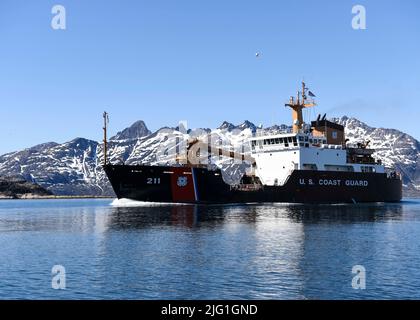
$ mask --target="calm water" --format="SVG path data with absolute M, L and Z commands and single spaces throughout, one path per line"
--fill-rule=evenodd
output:
M 111 200 L 30 200 L 24 201 L 0 201 L 0 294 L 2 299 L 95 299 L 357 299 L 420 298 L 420 201 L 407 200 L 400 204 L 315 206 L 293 205 L 190 206 L 119 207 L 111 206 Z M 66 271 L 66 290 L 54 290 L 51 286 L 51 267 L 58 264 L 64 266 Z M 366 290 L 352 289 L 353 265 L 363 265 L 366 270 Z

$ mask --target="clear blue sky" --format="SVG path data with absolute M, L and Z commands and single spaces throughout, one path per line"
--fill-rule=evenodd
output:
M 290 121 L 290 112 L 283 104 L 294 93 L 303 76 L 317 97 L 319 105 L 315 112 L 336 116 L 346 115 L 355 116 L 371 125 L 398 128 L 420 139 L 420 34 L 420 1 L 364 1 L 360 0 L 302 1 L 227 0 L 107 1 L 84 0 L 36 1 L 1 0 L 0 5 L 0 154 L 48 141 L 64 142 L 77 137 L 101 140 L 101 114 L 105 108 L 111 115 L 112 134 L 139 119 L 143 119 L 152 131 L 166 125 L 176 125 L 179 120 L 188 120 L 189 127 L 217 127 L 224 119 L 237 124 L 246 119 L 266 126 Z M 50 25 L 52 17 L 51 9 L 54 4 L 64 5 L 67 11 L 67 30 L 53 30 Z M 352 7 L 362 3 L 367 9 L 367 30 L 351 29 Z M 260 59 L 255 57 L 256 52 L 262 52 Z

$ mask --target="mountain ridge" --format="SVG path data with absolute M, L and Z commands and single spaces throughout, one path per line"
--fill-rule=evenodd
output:
M 102 168 L 103 148 L 99 142 L 80 137 L 64 143 L 49 142 L 37 145 L 30 148 L 8 153 L 0 156 L 0 176 L 18 176 L 32 183 L 36 183 L 57 195 L 90 195 L 94 196 L 113 195 L 112 189 Z M 186 131 L 179 128 L 163 127 L 154 132 L 150 132 L 143 120 L 138 120 L 128 127 L 120 131 L 110 139 L 108 145 L 110 162 L 115 163 L 161 165 L 172 164 L 177 148 L 185 147 L 185 141 L 188 137 L 209 135 L 229 148 L 239 148 L 257 130 L 257 126 L 251 122 L 247 120 L 237 125 L 224 121 L 217 129 L 199 128 Z M 376 149 L 374 156 L 382 159 L 385 166 L 396 169 L 403 174 L 404 196 L 420 196 L 420 143 L 413 137 L 396 129 L 374 128 L 355 118 L 344 116 L 330 120 L 345 126 L 346 136 L 351 142 L 370 140 L 370 146 Z M 245 171 L 247 166 L 243 164 L 231 163 L 231 159 L 221 159 L 212 156 L 212 162 L 223 170 L 224 179 L 229 182 L 237 181 Z M 284 130 L 291 127 L 281 124 L 262 129 L 270 131 Z

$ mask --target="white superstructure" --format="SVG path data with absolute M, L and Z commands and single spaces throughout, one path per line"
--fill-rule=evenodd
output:
M 369 143 L 360 143 L 356 146 L 348 146 L 345 138 L 343 126 L 329 121 L 319 115 L 316 121 L 312 121 L 309 128 L 304 126 L 302 110 L 308 108 L 316 106 L 313 93 L 309 91 L 304 82 L 302 82 L 302 90 L 298 92 L 296 98 L 291 96 L 289 102 L 284 105 L 292 109 L 292 132 L 262 134 L 258 131 L 250 141 L 251 147 L 251 155 L 255 160 L 253 167 L 253 174 L 257 176 L 263 185 L 283 185 L 294 170 L 350 172 L 384 173 L 384 167 L 380 161 L 376 161 L 372 156 L 374 150 L 366 148 Z
M 255 136 L 250 140 L 251 146 L 251 154 L 256 163 L 255 169 L 255 173 L 264 185 L 283 185 L 294 170 L 333 171 L 356 172 L 371 172 L 384 173 L 384 166 L 370 157 L 373 150 L 359 148 L 359 153 L 365 156 L 364 161 L 357 162 L 349 161 L 349 152 L 357 149 L 335 144 L 328 144 L 325 136 L 315 136 L 310 133 L 300 133 L 285 133 L 270 135 Z

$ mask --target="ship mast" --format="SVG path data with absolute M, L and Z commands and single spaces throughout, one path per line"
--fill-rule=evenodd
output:
M 286 107 L 290 107 L 292 109 L 293 127 L 293 133 L 298 133 L 303 127 L 303 119 L 302 110 L 311 107 L 316 106 L 316 103 L 311 99 L 307 99 L 306 92 L 308 89 L 306 86 L 304 81 L 302 81 L 302 91 L 298 91 L 297 95 L 296 100 L 291 95 L 289 102 L 285 104 Z
M 103 114 L 104 125 L 103 127 L 104 139 L 103 137 L 104 149 L 104 166 L 106 166 L 108 161 L 107 158 L 107 125 L 109 121 L 109 117 L 107 112 L 105 111 Z

